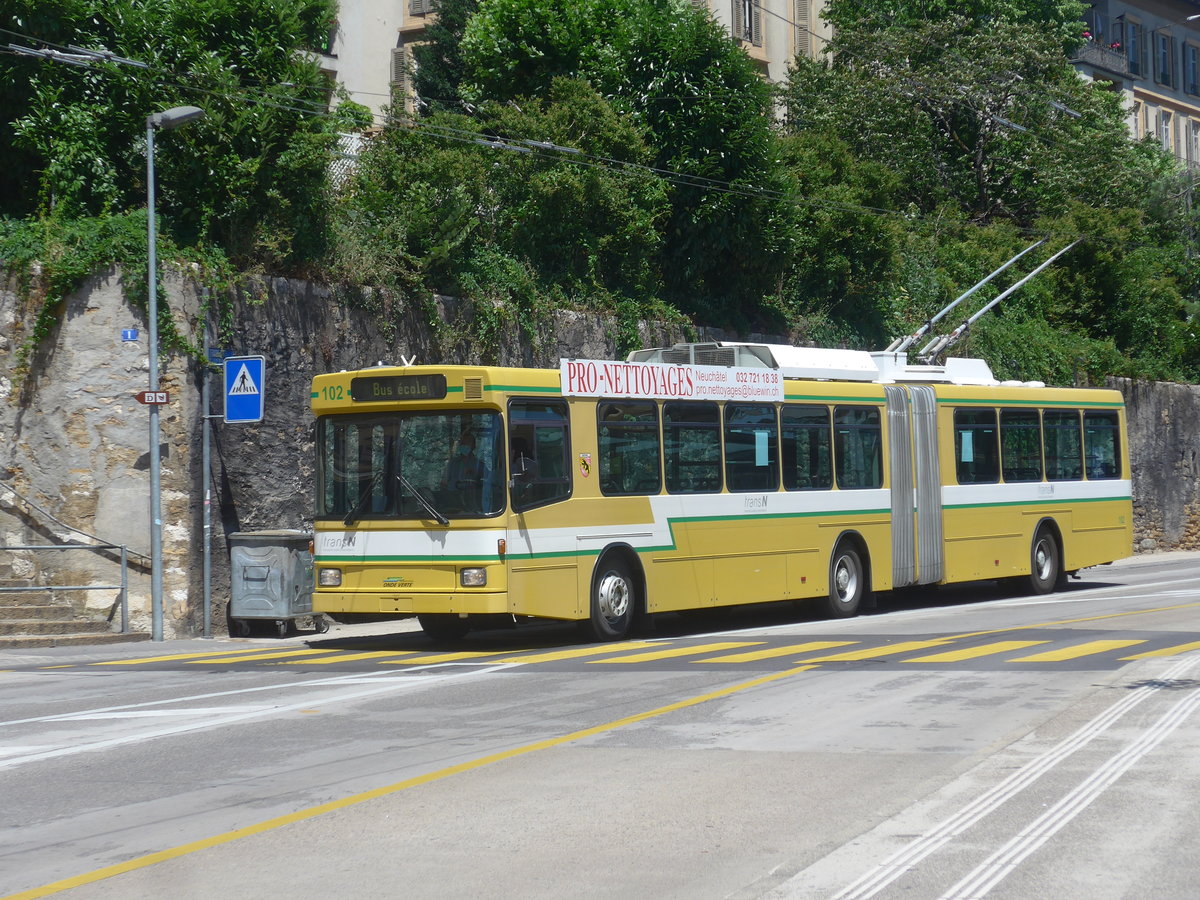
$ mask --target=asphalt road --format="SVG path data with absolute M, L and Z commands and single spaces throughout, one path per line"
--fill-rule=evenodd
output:
M 1200 715 L 1200 555 L 1163 555 L 1089 571 L 1060 595 L 1025 598 L 996 585 L 905 593 L 858 619 L 830 622 L 782 605 L 658 620 L 654 632 L 625 644 L 581 645 L 570 627 L 551 625 L 482 633 L 456 645 L 435 645 L 409 624 L 337 627 L 325 635 L 4 652 L 0 667 L 0 896 L 87 898 L 335 897 L 976 898 L 1191 898 L 1200 872 Z

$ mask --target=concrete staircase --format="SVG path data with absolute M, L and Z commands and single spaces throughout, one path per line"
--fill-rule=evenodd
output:
M 15 591 L 11 588 L 25 586 L 10 578 L 4 578 L 0 569 L 0 653 L 5 649 L 91 645 L 148 640 L 150 635 L 145 633 L 123 634 L 113 632 L 107 621 L 77 616 L 71 605 L 55 598 L 53 591 Z

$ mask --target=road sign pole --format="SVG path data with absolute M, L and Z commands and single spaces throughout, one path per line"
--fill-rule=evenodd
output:
M 157 404 L 149 404 L 151 584 L 152 641 L 163 641 L 163 608 L 160 433 L 159 408 Z M 148 300 L 149 392 L 157 392 L 159 388 L 158 367 L 158 330 L 157 315 L 155 191 L 154 166 L 154 127 L 148 118 L 146 139 L 147 143 Z

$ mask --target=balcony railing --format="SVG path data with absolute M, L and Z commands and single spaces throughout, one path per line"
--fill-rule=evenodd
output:
M 1085 42 L 1076 52 L 1074 61 L 1086 63 L 1116 74 L 1125 75 L 1131 74 L 1128 58 L 1124 52 L 1120 50 L 1111 49 L 1095 42 Z

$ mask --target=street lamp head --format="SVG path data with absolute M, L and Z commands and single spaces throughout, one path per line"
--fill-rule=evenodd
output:
M 147 127 L 165 130 L 172 130 L 199 118 L 202 118 L 205 114 L 203 110 L 194 106 L 180 106 L 161 112 L 152 114 L 147 117 Z

